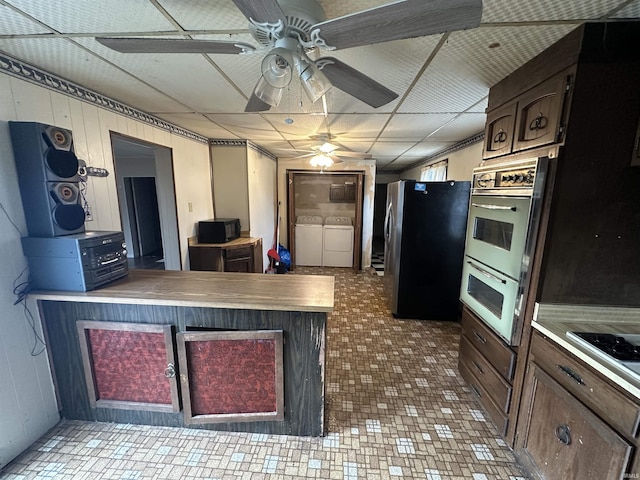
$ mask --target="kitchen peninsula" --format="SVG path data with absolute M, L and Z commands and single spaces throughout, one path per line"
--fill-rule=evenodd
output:
M 128 276 L 98 290 L 86 292 L 39 291 L 31 294 L 38 302 L 46 336 L 61 416 L 68 419 L 171 426 L 188 426 L 218 430 L 313 436 L 323 435 L 325 346 L 327 313 L 333 309 L 334 279 L 328 276 L 278 275 L 183 271 L 131 270 Z

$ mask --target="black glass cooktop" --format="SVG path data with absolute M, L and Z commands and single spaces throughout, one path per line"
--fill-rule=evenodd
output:
M 573 334 L 579 337 L 600 350 L 616 359 L 622 361 L 636 361 L 640 362 L 640 345 L 635 345 L 622 336 L 610 334 L 579 332 L 573 332 Z

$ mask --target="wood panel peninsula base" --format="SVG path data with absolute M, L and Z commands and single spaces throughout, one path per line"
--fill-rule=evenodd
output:
M 307 436 L 321 436 L 324 432 L 324 387 L 327 314 L 334 306 L 334 278 L 329 276 L 276 275 L 212 272 L 131 270 L 127 277 L 92 292 L 35 292 L 31 294 L 38 302 L 45 329 L 61 416 L 67 419 Z

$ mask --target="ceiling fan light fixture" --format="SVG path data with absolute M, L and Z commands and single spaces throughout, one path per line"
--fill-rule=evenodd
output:
M 297 71 L 298 70 L 301 83 L 306 93 L 313 103 L 320 99 L 324 95 L 325 95 L 332 85 L 328 78 L 320 70 L 313 62 L 308 62 L 306 59 L 302 58 L 296 64 Z
M 333 165 L 333 160 L 328 156 L 322 153 L 318 153 L 311 158 L 310 163 L 313 167 L 327 168 Z
M 282 89 L 290 84 L 292 77 L 292 70 L 291 65 L 292 61 L 290 52 L 283 48 L 274 48 L 263 58 L 261 65 L 262 76 L 266 82 L 273 87 Z
M 282 98 L 284 88 L 278 88 L 274 87 L 265 80 L 264 76 L 261 76 L 256 87 L 254 91 L 254 95 L 258 98 L 265 103 L 274 107 L 278 106 Z

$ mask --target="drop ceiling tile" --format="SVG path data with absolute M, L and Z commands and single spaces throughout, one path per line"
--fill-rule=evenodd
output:
M 40 0 L 4 0 L 59 32 L 65 33 L 74 32 L 143 32 L 173 30 L 173 26 L 151 2 L 124 0 L 111 0 L 107 3 L 96 1 L 58 0 L 54 2 L 44 2 Z
M 619 11 L 613 15 L 613 19 L 614 18 L 636 19 L 640 17 L 640 0 L 636 0 Z
M 541 0 L 518 3 L 518 8 L 513 8 L 513 0 L 484 0 L 482 22 L 529 22 L 577 19 L 579 24 L 586 19 L 598 19 L 604 17 L 612 10 L 623 4 L 626 0 L 591 0 L 573 1 Z
M 190 30 L 248 30 L 248 21 L 231 0 L 216 0 L 214 3 L 210 0 L 191 0 L 187 1 L 163 0 L 159 0 L 159 4 L 176 20 L 183 29 Z
M 403 157 L 402 162 L 407 162 L 410 157 L 413 161 L 425 158 L 435 154 L 440 151 L 442 151 L 451 146 L 455 145 L 458 140 L 449 142 L 443 141 L 424 141 L 417 144 L 407 151 Z
M 236 139 L 245 137 L 239 137 L 229 130 L 218 125 L 202 114 L 194 113 L 161 113 L 156 116 L 167 121 L 180 126 L 186 129 L 199 134 L 208 138 L 223 138 Z
M 376 138 L 384 127 L 389 118 L 389 114 L 377 113 L 370 114 L 330 114 L 328 117 L 328 127 L 331 134 L 337 136 L 343 140 L 365 138 Z
M 10 35 L 33 34 L 50 33 L 50 30 L 43 27 L 20 13 L 17 12 L 8 6 L 0 4 L 0 35 Z
M 398 114 L 394 115 L 380 136 L 380 140 L 402 140 L 419 141 L 421 140 L 455 118 L 455 114 L 451 113 L 429 114 L 431 113 L 422 113 L 420 114 Z
M 279 134 L 274 130 L 272 126 L 259 115 L 254 114 L 250 115 L 244 114 L 206 114 L 207 118 L 241 138 L 251 140 L 257 143 L 262 140 L 282 140 Z
M 123 71 L 101 60 L 72 42 L 62 38 L 27 38 L 23 39 L 0 40 L 0 48 L 9 55 L 61 77 L 70 80 L 82 86 L 149 113 L 160 111 L 184 112 L 192 109 L 159 92 L 150 88 L 140 81 Z
M 324 117 L 321 115 L 289 114 L 274 114 L 268 113 L 263 114 L 264 118 L 270 122 L 281 134 L 286 140 L 308 140 L 311 135 L 322 133 L 326 132 Z M 294 123 L 288 124 L 284 121 L 290 118 Z
M 425 112 L 461 112 L 476 104 L 487 96 L 490 87 L 573 29 L 574 25 L 555 25 L 551 26 L 507 27 L 480 28 L 452 33 L 434 60 L 399 109 L 402 113 Z M 498 41 L 501 47 L 490 49 L 489 45 Z
M 464 113 L 458 115 L 450 122 L 444 125 L 439 129 L 426 137 L 425 140 L 432 141 L 451 141 L 456 142 L 471 137 L 480 133 L 484 132 L 486 120 L 486 114 L 482 113 Z
M 374 145 L 369 152 L 374 158 L 378 158 L 378 156 L 388 156 L 392 155 L 399 156 L 407 152 L 416 145 L 416 142 L 404 142 L 400 141 L 396 142 L 392 141 L 378 141 Z

